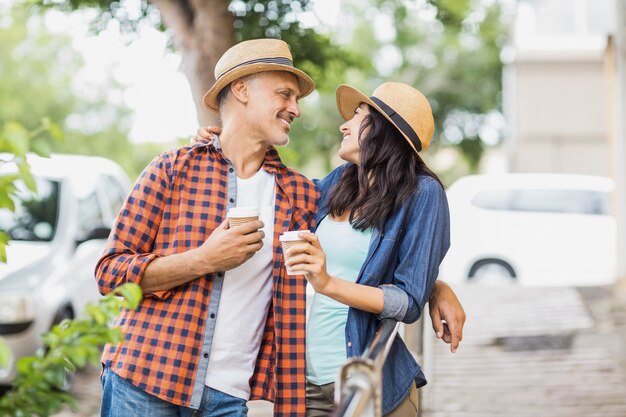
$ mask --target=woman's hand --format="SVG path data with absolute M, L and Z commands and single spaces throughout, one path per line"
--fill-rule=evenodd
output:
M 433 328 L 438 338 L 451 345 L 450 348 L 453 353 L 457 350 L 462 338 L 463 327 L 466 319 L 466 315 L 461 304 L 453 290 L 446 284 L 438 279 L 433 289 L 429 301 L 429 310 Z
M 326 270 L 326 256 L 322 248 L 316 235 L 308 232 L 303 232 L 298 235 L 306 242 L 297 243 L 286 250 L 286 265 L 289 269 L 299 271 L 304 271 L 306 279 L 310 282 L 316 292 L 321 293 L 325 292 L 331 279 Z
M 220 135 L 222 131 L 222 128 L 217 126 L 209 126 L 205 127 L 200 127 L 197 131 L 195 136 L 190 141 L 191 144 L 206 143 L 210 142 L 214 134 L 216 135 Z

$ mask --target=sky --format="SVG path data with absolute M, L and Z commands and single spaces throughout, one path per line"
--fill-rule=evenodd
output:
M 49 11 L 45 18 L 46 27 L 53 32 L 69 34 L 75 49 L 83 55 L 86 64 L 81 72 L 77 74 L 74 87 L 78 93 L 89 90 L 90 85 L 97 84 L 111 76 L 123 86 L 122 97 L 111 93 L 108 99 L 114 101 L 120 101 L 133 111 L 133 120 L 129 136 L 131 142 L 168 142 L 180 137 L 192 136 L 198 127 L 196 112 L 187 80 L 180 70 L 181 61 L 180 56 L 166 49 L 167 39 L 165 34 L 147 26 L 142 26 L 136 39 L 129 43 L 118 31 L 114 22 L 108 29 L 98 34 L 89 33 L 88 24 L 94 14 L 87 12 L 73 13 L 69 15 L 56 11 Z M 329 27 L 337 24 L 339 13 L 338 1 L 333 0 L 316 0 L 312 11 L 299 17 L 304 24 Z M 133 7 L 134 0 L 127 1 L 129 7 Z

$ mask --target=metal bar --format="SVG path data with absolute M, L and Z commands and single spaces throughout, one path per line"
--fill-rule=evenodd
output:
M 382 413 L 382 391 L 381 382 L 382 368 L 394 340 L 397 334 L 400 323 L 392 319 L 384 319 L 378 326 L 371 342 L 360 357 L 349 359 L 340 371 L 339 380 L 336 386 L 335 397 L 340 399 L 338 406 L 331 416 L 336 417 L 350 417 L 354 416 L 365 417 L 380 417 Z

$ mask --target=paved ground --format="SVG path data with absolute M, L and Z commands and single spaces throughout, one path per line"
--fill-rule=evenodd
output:
M 467 311 L 468 319 L 462 348 L 454 355 L 440 343 L 435 344 L 433 367 L 426 370 L 430 383 L 422 394 L 426 417 L 528 417 L 626 417 L 626 289 L 626 283 L 614 286 L 574 289 L 478 287 L 460 287 L 456 289 Z M 90 417 L 98 415 L 100 392 L 96 370 L 91 369 L 78 375 L 74 390 L 80 405 L 79 413 L 63 412 L 55 417 Z M 271 404 L 251 404 L 251 417 L 271 416 Z
M 423 394 L 428 417 L 490 417 L 495 416 L 522 417 L 622 417 L 626 416 L 626 374 L 622 365 L 625 355 L 626 292 L 620 285 L 612 288 L 564 289 L 539 289 L 493 288 L 488 291 L 475 287 L 457 288 L 462 301 L 467 308 L 468 322 L 462 348 L 454 356 L 441 345 L 436 346 L 430 387 Z

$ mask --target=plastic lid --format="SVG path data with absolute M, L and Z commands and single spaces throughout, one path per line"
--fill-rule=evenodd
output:
M 308 232 L 310 231 L 307 228 L 306 230 L 288 231 L 283 233 L 279 238 L 280 241 L 298 241 L 303 239 L 299 236 L 299 233 Z
M 258 217 L 259 215 L 259 209 L 255 207 L 235 207 L 228 210 L 227 217 Z

